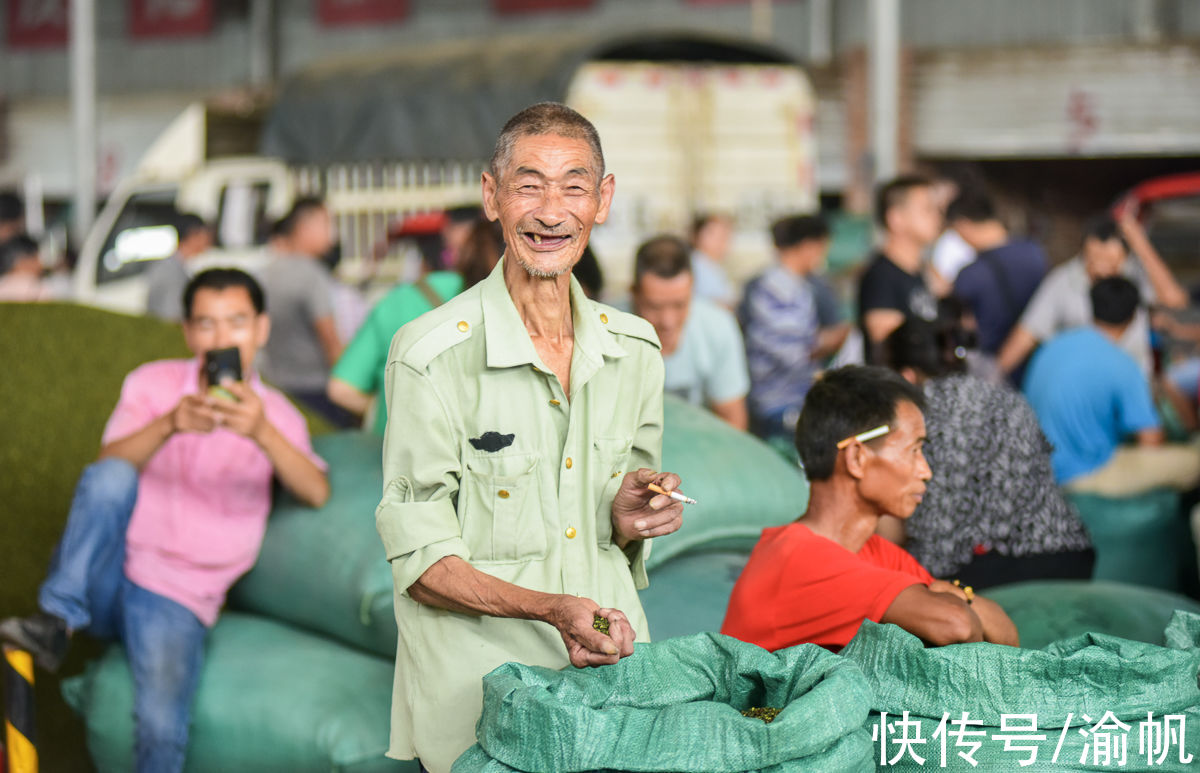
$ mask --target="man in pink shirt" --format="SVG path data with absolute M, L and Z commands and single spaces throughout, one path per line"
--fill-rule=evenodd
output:
M 139 367 L 126 377 L 120 399 L 106 426 L 99 461 L 88 467 L 79 480 L 65 530 L 39 594 L 39 614 L 0 621 L 0 639 L 31 652 L 41 668 L 58 669 L 74 631 L 122 640 L 134 679 L 137 770 L 157 773 L 183 770 L 191 705 L 203 661 L 205 636 L 216 620 L 229 587 L 255 563 L 266 525 L 273 477 L 306 505 L 321 506 L 330 494 L 323 461 L 312 452 L 304 418 L 279 392 L 263 385 L 251 367 L 270 330 L 261 288 L 249 274 L 233 269 L 213 269 L 193 277 L 184 292 L 185 338 L 196 359 L 155 361 Z M 248 380 L 221 384 L 236 400 L 210 396 L 201 362 L 208 350 L 237 347 Z

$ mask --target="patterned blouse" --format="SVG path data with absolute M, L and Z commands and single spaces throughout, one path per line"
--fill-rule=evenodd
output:
M 930 381 L 925 385 L 927 438 L 924 451 L 933 474 L 922 502 L 907 523 L 907 549 L 936 577 L 949 577 L 973 560 L 974 555 L 992 551 L 1012 557 L 1083 550 L 1092 546 L 1077 512 L 1055 484 L 1050 462 L 1051 447 L 1026 400 L 1011 388 L 968 376 L 953 376 Z

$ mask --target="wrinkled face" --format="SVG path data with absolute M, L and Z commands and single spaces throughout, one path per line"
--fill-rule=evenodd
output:
M 248 376 L 258 350 L 266 343 L 269 332 L 269 321 L 267 315 L 257 313 L 248 291 L 242 287 L 231 287 L 220 290 L 203 288 L 196 291 L 191 312 L 183 327 L 187 345 L 198 358 L 203 359 L 208 351 L 236 346 L 240 351 L 243 375 Z
M 494 177 L 488 172 L 483 173 L 483 199 L 487 218 L 500 221 L 506 246 L 506 256 L 520 265 L 533 278 L 553 278 L 568 272 L 581 257 L 593 226 L 606 220 L 614 188 L 613 175 L 602 177 L 590 145 L 584 140 L 550 134 L 523 136 L 515 141 L 507 167 Z
M 633 291 L 634 311 L 653 325 L 662 345 L 663 356 L 670 355 L 678 348 L 689 311 L 693 282 L 691 271 L 685 271 L 674 277 L 665 278 L 645 273 Z
M 865 499 L 875 505 L 880 512 L 903 518 L 909 518 L 922 499 L 931 471 L 923 455 L 923 445 L 925 438 L 925 423 L 921 411 L 911 402 L 902 402 L 897 406 L 895 418 L 891 425 L 891 431 L 882 438 L 869 442 L 859 490 Z
M 1090 237 L 1084 240 L 1082 255 L 1086 271 L 1092 281 L 1120 275 L 1127 253 L 1123 244 L 1119 239 L 1100 240 Z
M 332 219 L 328 211 L 324 207 L 311 210 L 304 214 L 296 224 L 290 241 L 292 250 L 301 254 L 316 257 L 324 256 L 330 249 L 333 243 L 333 234 Z
M 918 186 L 909 190 L 900 204 L 891 208 L 888 213 L 889 229 L 897 234 L 905 236 L 921 244 L 930 244 L 936 240 L 940 234 L 943 223 L 943 214 L 929 188 L 925 186 Z

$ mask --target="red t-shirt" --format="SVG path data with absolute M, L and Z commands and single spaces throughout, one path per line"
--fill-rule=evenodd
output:
M 837 651 L 853 638 L 865 618 L 878 622 L 901 591 L 915 584 L 929 585 L 934 579 L 908 552 L 877 535 L 872 535 L 858 554 L 823 536 L 817 535 L 800 521 L 788 525 L 765 529 L 734 587 L 721 632 L 772 651 L 811 642 Z

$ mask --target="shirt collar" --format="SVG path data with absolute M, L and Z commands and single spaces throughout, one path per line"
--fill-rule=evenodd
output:
M 508 291 L 503 274 L 504 258 L 502 258 L 488 277 L 481 282 L 481 307 L 484 323 L 485 346 L 488 367 L 503 368 L 530 364 L 545 370 Z M 598 365 L 602 364 L 604 356 L 623 357 L 627 353 L 604 327 L 599 314 L 575 277 L 570 276 L 570 298 L 573 320 L 575 352 Z

